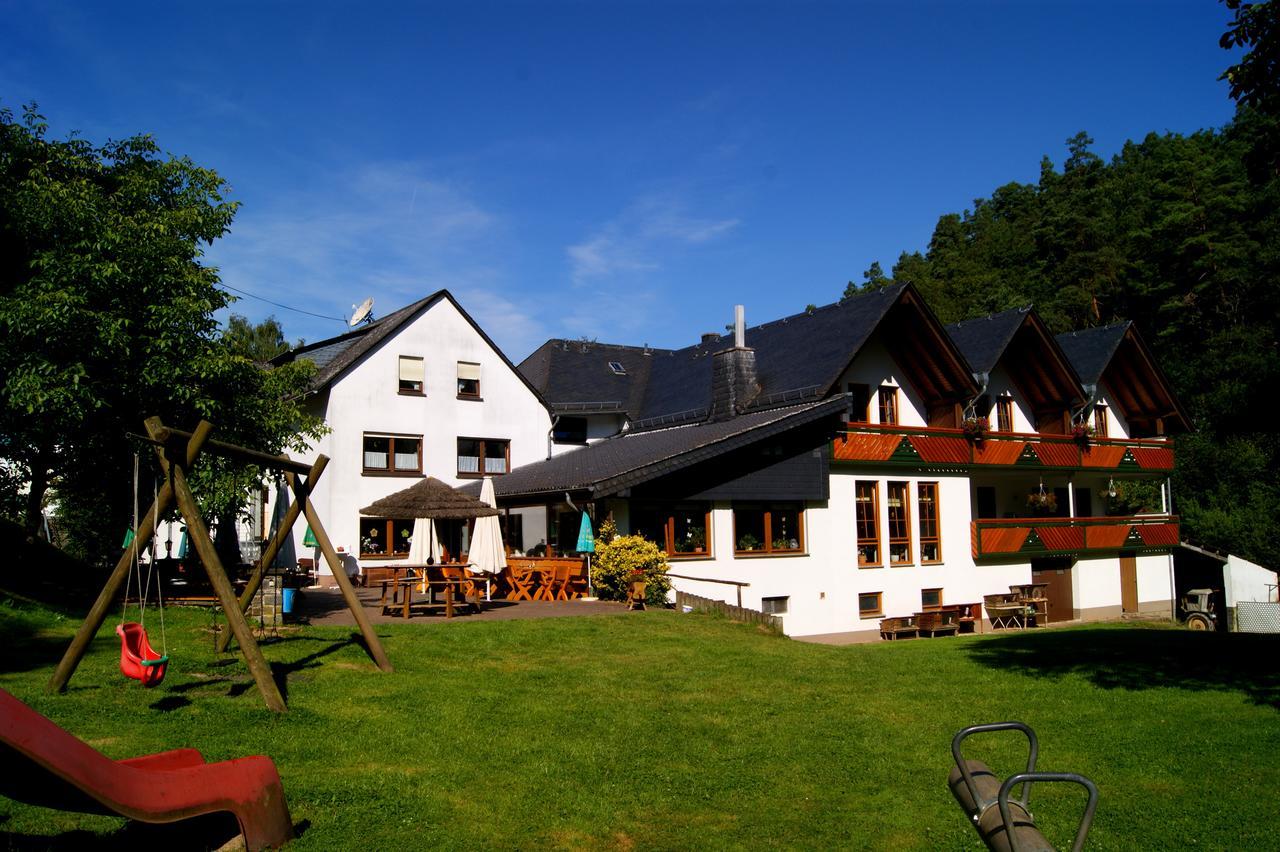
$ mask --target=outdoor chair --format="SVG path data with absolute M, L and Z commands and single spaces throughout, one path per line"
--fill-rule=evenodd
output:
M 584 559 L 580 564 L 569 569 L 565 585 L 566 600 L 580 599 L 587 596 L 589 589 L 587 578 L 587 566 Z
M 511 589 L 507 596 L 508 601 L 530 601 L 534 599 L 533 584 L 536 572 L 526 566 L 521 566 L 515 562 L 511 562 L 504 575 L 507 579 Z

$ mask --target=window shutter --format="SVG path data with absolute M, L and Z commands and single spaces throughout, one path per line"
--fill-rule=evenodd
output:
M 399 359 L 399 380 L 402 382 L 409 382 L 420 383 L 424 382 L 425 374 L 425 361 L 421 358 L 401 356 Z
M 470 380 L 479 381 L 481 377 L 481 364 L 465 362 L 458 362 L 458 380 Z

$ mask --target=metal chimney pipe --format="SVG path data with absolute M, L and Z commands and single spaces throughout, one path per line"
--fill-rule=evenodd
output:
M 745 309 L 743 305 L 735 305 L 734 312 L 734 347 L 741 348 L 745 347 Z

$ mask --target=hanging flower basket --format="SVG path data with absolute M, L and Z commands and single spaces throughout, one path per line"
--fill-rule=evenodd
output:
M 1077 442 L 1087 445 L 1091 440 L 1095 434 L 1095 430 L 1093 426 L 1085 421 L 1072 425 L 1072 436 Z
M 1057 512 L 1057 499 L 1055 493 L 1038 489 L 1032 491 L 1028 494 L 1026 502 L 1027 508 L 1037 515 L 1051 515 Z
M 982 441 L 990 430 L 989 418 L 985 417 L 966 417 L 961 425 L 966 438 L 974 442 L 978 442 Z

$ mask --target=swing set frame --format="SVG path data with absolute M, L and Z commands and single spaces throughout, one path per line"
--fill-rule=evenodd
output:
M 146 441 L 153 444 L 165 481 L 148 512 L 141 518 L 135 533 L 135 547 L 143 549 L 155 534 L 155 519 L 175 505 L 187 525 L 189 539 L 199 555 L 231 630 L 219 638 L 218 652 L 224 651 L 233 635 L 269 710 L 284 713 L 288 707 L 244 615 L 265 574 L 300 515 L 304 516 L 359 628 L 369 655 L 382 672 L 394 670 L 355 592 L 309 497 L 330 459 L 320 454 L 311 466 L 282 455 L 275 455 L 210 439 L 214 426 L 203 419 L 192 433 L 166 427 L 157 416 L 145 420 Z M 284 519 L 264 549 L 239 600 L 221 562 L 187 481 L 187 474 L 202 452 L 283 472 L 295 498 Z M 127 578 L 132 562 L 132 548 L 127 547 L 47 684 L 47 692 L 63 692 L 101 626 Z

